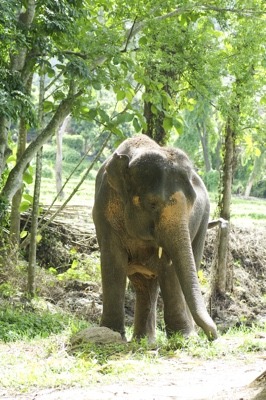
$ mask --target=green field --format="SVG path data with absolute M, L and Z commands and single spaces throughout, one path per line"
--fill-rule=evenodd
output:
M 231 220 L 234 224 L 249 226 L 253 224 L 257 226 L 266 226 L 266 199 L 252 198 L 246 199 L 242 197 L 233 196 L 231 210 Z M 78 190 L 70 201 L 69 205 L 91 206 L 93 204 L 94 194 L 94 186 L 95 184 L 94 180 L 87 179 Z M 41 203 L 48 207 L 56 196 L 56 188 L 54 180 L 45 178 L 42 180 Z M 63 200 L 57 200 L 55 204 L 59 205 L 63 203 L 72 192 L 80 180 L 78 178 L 74 178 L 69 181 L 64 190 L 64 196 Z M 217 206 L 217 196 L 213 193 L 210 194 L 211 204 L 211 216 L 214 217 Z

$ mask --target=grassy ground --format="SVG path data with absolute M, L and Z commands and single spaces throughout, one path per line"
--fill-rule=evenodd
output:
M 62 314 L 51 314 L 47 320 L 47 313 L 25 312 L 17 311 L 16 317 L 10 327 L 9 336 L 5 336 L 5 341 L 0 341 L 0 354 L 1 358 L 0 371 L 0 393 L 9 392 L 23 393 L 37 389 L 56 387 L 66 388 L 66 387 L 95 385 L 99 382 L 106 384 L 118 379 L 122 382 L 144 374 L 151 374 L 154 366 L 164 360 L 194 360 L 214 360 L 222 359 L 226 361 L 245 356 L 250 358 L 266 351 L 266 343 L 264 333 L 266 329 L 266 325 L 247 327 L 230 330 L 217 341 L 210 343 L 202 336 L 186 339 L 176 336 L 167 341 L 163 332 L 157 331 L 157 343 L 151 346 L 147 344 L 146 339 L 139 343 L 104 345 L 84 345 L 73 350 L 69 344 L 71 335 L 87 324 Z M 10 310 L 2 310 L 2 319 L 6 318 L 10 320 Z M 61 325 L 61 332 L 56 331 Z M 35 326 L 35 336 L 32 330 Z
M 244 222 L 245 219 L 253 221 L 255 223 L 260 220 L 266 223 L 266 199 L 251 198 L 247 199 L 237 196 L 232 196 L 231 217 L 233 222 L 235 221 Z M 94 180 L 87 179 L 82 185 L 72 199 L 69 204 L 92 205 L 94 198 L 94 188 L 95 184 Z M 42 182 L 42 192 L 41 202 L 46 205 L 49 205 L 56 195 L 55 182 L 50 179 L 44 178 Z M 57 200 L 57 204 L 62 204 L 71 193 L 79 182 L 79 178 L 72 178 L 70 182 L 66 186 L 64 190 L 64 200 Z M 217 201 L 217 196 L 213 193 L 210 194 L 211 206 L 211 211 L 213 215 L 215 212 Z

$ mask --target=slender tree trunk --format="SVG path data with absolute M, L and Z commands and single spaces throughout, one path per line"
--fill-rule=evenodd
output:
M 27 52 L 27 47 L 20 46 L 16 50 L 13 54 L 10 55 L 10 70 L 13 72 L 17 71 L 20 75 L 22 83 L 26 85 L 25 86 L 28 93 L 31 85 L 32 77 L 32 73 L 28 74 L 24 74 L 23 71 L 25 67 Z M 5 167 L 7 157 L 10 153 L 10 149 L 8 147 L 7 139 L 10 125 L 10 121 L 8 117 L 3 115 L 0 111 L 0 175 L 1 177 Z M 36 4 L 35 0 L 29 0 L 27 3 L 26 10 L 19 13 L 18 18 L 18 28 L 23 29 L 24 33 L 29 30 L 30 27 L 34 18 Z M 20 187 L 18 186 L 15 191 L 19 191 Z M 20 202 L 17 198 L 16 203 Z M 26 64 L 26 68 L 28 71 L 28 67 Z M 19 192 L 18 195 L 19 198 Z
M 10 121 L 8 117 L 0 112 L 0 176 L 2 176 L 6 164 L 6 160 L 10 153 L 11 153 L 8 147 L 8 141 L 7 141 L 10 124 Z M 16 71 L 20 73 L 23 84 L 28 81 L 29 77 L 23 79 L 23 70 L 25 66 L 25 63 L 27 51 L 27 46 L 18 48 L 14 53 L 10 55 L 10 65 L 9 67 L 12 72 Z M 35 0 L 29 0 L 25 11 L 20 13 L 18 17 L 18 25 L 21 30 L 22 26 L 25 33 L 30 27 L 34 17 L 35 13 Z
M 57 147 L 56 158 L 56 164 L 55 168 L 56 172 L 56 190 L 60 200 L 64 199 L 64 192 L 60 189 L 62 189 L 62 167 L 63 153 L 62 148 L 63 136 L 67 128 L 69 122 L 71 118 L 69 114 L 63 122 L 61 126 L 56 133 L 56 143 Z
M 252 172 L 251 172 L 246 186 L 245 193 L 245 197 L 249 197 L 252 189 L 253 185 L 258 177 L 260 173 L 262 166 L 263 161 L 265 152 L 262 152 L 259 157 L 255 157 L 254 164 Z
M 214 299 L 220 296 L 224 296 L 227 291 L 232 291 L 232 279 L 227 279 L 233 274 L 228 274 L 228 252 L 229 242 L 230 224 L 228 223 L 226 227 L 219 228 L 217 242 L 216 257 L 214 257 L 212 268 L 212 296 Z M 223 169 L 222 190 L 222 194 L 219 206 L 220 210 L 220 216 L 229 222 L 230 218 L 231 192 L 233 177 L 233 170 L 235 155 L 235 137 L 236 135 L 234 125 L 232 120 L 228 119 L 225 129 L 225 141 L 224 156 Z
M 42 154 L 43 152 L 41 147 L 36 156 L 36 165 L 35 180 L 33 202 L 31 217 L 30 241 L 29 252 L 28 275 L 28 292 L 31 298 L 35 293 L 35 277 L 36 261 L 37 239 L 38 224 L 39 208 L 39 204 L 41 184 L 42 168 Z M 45 76 L 43 72 L 43 64 L 42 64 L 40 73 L 39 92 L 38 122 L 40 129 L 42 128 L 43 122 L 43 105 L 45 94 Z
M 36 166 L 35 181 L 33 203 L 31 218 L 30 243 L 29 252 L 28 275 L 28 292 L 31 298 L 35 293 L 35 281 L 36 259 L 37 240 L 38 222 L 39 209 L 40 189 L 41 185 L 42 163 L 42 147 L 38 152 L 36 158 Z
M 205 123 L 203 122 L 202 124 L 198 123 L 197 124 L 198 132 L 199 134 L 202 147 L 204 160 L 205 167 L 205 171 L 207 172 L 211 171 L 211 164 L 209 154 L 208 133 L 206 129 Z
M 6 161 L 8 157 L 11 153 L 11 151 L 8 146 L 8 138 L 9 126 L 10 124 L 8 118 L 5 116 L 0 114 L 0 177 L 2 176 L 6 165 Z
M 12 200 L 10 219 L 10 238 L 14 247 L 18 247 L 20 240 L 20 206 L 22 198 L 23 192 L 23 186 L 21 183 L 21 187 L 17 190 Z M 17 161 L 22 156 L 26 148 L 27 140 L 27 122 L 25 118 L 21 118 L 20 121 L 17 149 Z M 26 86 L 27 93 L 30 94 L 31 91 L 33 74 L 31 74 Z M 13 261 L 16 262 L 16 256 Z

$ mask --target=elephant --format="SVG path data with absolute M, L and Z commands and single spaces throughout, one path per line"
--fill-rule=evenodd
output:
M 133 338 L 138 339 L 146 336 L 150 342 L 155 341 L 157 299 L 160 291 L 163 302 L 165 328 L 167 336 L 178 332 L 187 337 L 195 331 L 195 323 L 202 328 L 209 340 L 217 339 L 217 329 L 206 308 L 199 284 L 197 273 L 201 261 L 209 217 L 210 207 L 207 191 L 202 180 L 195 171 L 187 155 L 180 149 L 161 146 L 144 134 L 139 134 L 122 142 L 111 156 L 103 164 L 96 175 L 93 216 L 101 257 L 101 267 L 103 307 L 100 325 L 119 332 L 125 340 L 124 302 L 128 276 L 135 289 L 136 295 L 134 314 L 134 325 Z

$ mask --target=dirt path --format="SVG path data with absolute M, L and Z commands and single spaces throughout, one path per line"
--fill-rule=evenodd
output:
M 26 395 L 9 395 L 0 390 L 0 398 L 7 400 L 15 399 L 26 400 L 110 400 L 114 399 L 125 400 L 164 400 L 168 399 L 185 400 L 266 400 L 266 389 L 263 383 L 250 385 L 266 368 L 266 353 L 249 357 L 245 356 L 241 358 L 229 360 L 224 359 L 204 361 L 188 357 L 179 359 L 175 358 L 168 360 L 161 359 L 148 366 L 146 371 L 143 371 L 143 365 L 141 361 L 126 360 L 126 363 L 139 363 L 140 374 L 132 376 L 128 375 L 128 381 L 113 377 L 111 382 L 100 382 L 93 386 L 83 388 L 51 389 L 36 391 Z

